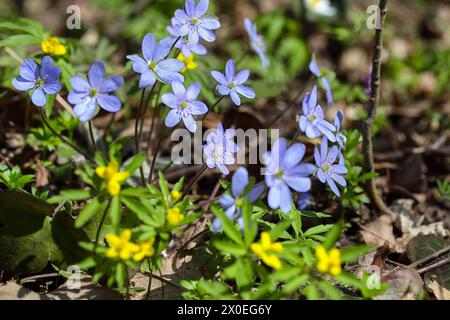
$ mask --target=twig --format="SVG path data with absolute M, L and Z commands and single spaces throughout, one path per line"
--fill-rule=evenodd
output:
M 362 128 L 363 143 L 362 146 L 364 157 L 364 165 L 366 174 L 375 172 L 374 169 L 373 143 L 372 138 L 372 125 L 375 120 L 376 114 L 380 99 L 381 60 L 382 50 L 382 35 L 386 12 L 387 0 L 380 0 L 379 4 L 380 14 L 380 24 L 375 33 L 374 53 L 372 63 L 371 88 L 371 94 L 368 104 L 369 110 L 367 118 L 363 123 Z M 375 181 L 374 179 L 370 179 L 366 184 L 366 191 L 370 199 L 376 210 L 382 213 L 389 213 L 390 211 L 377 191 Z
M 205 163 L 196 175 L 190 182 L 186 188 L 185 188 L 181 197 L 178 201 L 182 201 L 188 193 L 196 181 L 199 180 L 202 175 L 208 168 L 208 167 Z
M 182 287 L 173 281 L 169 279 L 165 278 L 161 276 L 159 276 L 153 273 L 145 272 L 144 275 L 145 275 L 158 280 L 165 283 L 169 284 L 179 289 L 183 289 Z
M 416 271 L 420 274 L 424 273 L 429 271 L 440 267 L 449 263 L 450 263 L 450 256 L 446 258 L 438 261 L 428 266 L 422 268 Z
M 450 251 L 450 245 L 426 257 L 416 261 L 408 266 L 408 267 L 413 268 L 415 268 L 420 265 L 425 263 L 430 260 L 434 259 L 441 255 Z

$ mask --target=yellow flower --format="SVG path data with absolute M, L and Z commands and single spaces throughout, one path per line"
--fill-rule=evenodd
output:
M 168 210 L 167 213 L 166 218 L 170 225 L 177 225 L 184 219 L 184 215 L 180 213 L 180 209 L 176 207 Z
M 192 70 L 196 69 L 198 65 L 197 64 L 194 60 L 194 55 L 193 53 L 187 58 L 180 52 L 178 56 L 177 55 L 177 59 L 185 63 L 185 68 L 181 70 L 181 73 L 185 73 L 188 70 Z
M 56 37 L 50 37 L 41 42 L 41 47 L 44 53 L 45 53 L 56 56 L 62 56 L 66 54 L 67 50 L 67 49 L 64 45 L 60 43 L 59 39 Z
M 171 197 L 176 201 L 177 201 L 181 198 L 181 194 L 180 192 L 176 190 L 172 190 L 171 193 Z
M 325 248 L 321 245 L 316 247 L 316 256 L 318 261 L 316 267 L 319 272 L 324 273 L 329 273 L 334 276 L 340 275 L 342 271 L 341 266 L 341 255 L 340 250 L 336 248 L 332 248 L 328 253 Z
M 106 252 L 106 257 L 114 259 L 119 258 L 125 261 L 129 260 L 132 256 L 140 250 L 139 246 L 131 242 L 130 243 L 131 235 L 131 229 L 125 229 L 120 236 L 114 234 L 110 234 L 106 235 L 106 239 L 110 246 L 110 247 Z
M 121 188 L 121 184 L 126 181 L 129 176 L 129 172 L 119 172 L 119 167 L 118 162 L 112 161 L 106 166 L 101 166 L 96 168 L 96 174 L 101 178 L 105 180 L 107 184 L 107 189 L 111 196 L 117 196 L 120 192 Z
M 281 260 L 272 252 L 279 253 L 283 253 L 283 245 L 279 242 L 272 242 L 269 233 L 265 232 L 261 232 L 261 238 L 260 243 L 255 243 L 251 244 L 251 248 L 253 252 L 257 254 L 262 260 L 265 264 L 275 269 L 280 269 L 282 265 Z
M 150 257 L 154 255 L 155 251 L 153 247 L 153 245 L 155 240 L 154 236 L 147 241 L 140 243 L 138 243 L 139 249 L 139 250 L 133 257 L 136 262 L 138 262 L 145 258 L 146 257 Z

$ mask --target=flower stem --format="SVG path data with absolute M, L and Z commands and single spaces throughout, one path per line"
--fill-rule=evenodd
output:
M 369 109 L 367 119 L 364 120 L 362 127 L 362 132 L 363 142 L 362 146 L 364 157 L 364 165 L 366 173 L 374 173 L 373 141 L 372 136 L 372 125 L 375 120 L 380 98 L 381 61 L 382 47 L 382 37 L 383 29 L 386 13 L 387 0 L 380 0 L 379 4 L 380 14 L 380 26 L 376 29 L 374 45 L 374 52 L 372 60 L 371 88 L 371 92 L 368 105 Z M 390 211 L 377 191 L 374 178 L 372 178 L 366 182 L 366 191 L 370 199 L 376 210 L 382 213 L 389 213 Z
M 139 144 L 140 144 L 142 136 L 143 128 L 146 115 L 148 108 L 149 103 L 151 100 L 155 91 L 156 83 L 151 89 L 148 95 L 144 105 L 144 112 L 142 117 L 141 118 L 140 126 L 138 134 L 138 138 Z
M 188 193 L 194 184 L 208 168 L 206 164 L 203 164 L 203 165 L 196 175 L 190 182 L 188 186 L 184 189 L 182 196 L 181 196 L 179 201 L 182 201 Z
M 271 128 L 289 109 L 297 103 L 297 101 L 306 90 L 311 82 L 313 77 L 311 75 L 297 94 L 292 101 L 290 101 L 286 107 L 271 120 L 267 126 L 267 128 Z
M 213 105 L 209 108 L 208 109 L 208 110 L 203 116 L 201 119 L 201 121 L 204 121 L 211 110 L 215 107 L 222 101 L 225 96 L 220 96 Z
M 143 106 L 146 88 L 143 88 L 140 100 L 140 103 L 137 111 L 135 123 L 135 148 L 136 154 L 139 153 L 139 146 L 140 142 L 139 131 L 139 121 Z M 139 168 L 141 178 L 141 182 L 143 186 L 145 185 L 145 181 L 144 174 L 142 167 Z
M 154 151 L 154 152 L 150 169 L 150 171 L 148 179 L 148 183 L 150 183 L 152 182 L 153 172 L 155 167 L 156 161 L 159 151 L 160 148 L 165 135 L 166 129 L 166 128 L 162 122 L 160 132 L 160 136 L 158 140 L 156 148 Z
M 41 118 L 45 126 L 56 136 L 62 141 L 76 151 L 81 154 L 87 159 L 91 160 L 91 157 L 90 157 L 83 151 L 80 148 L 73 144 L 55 130 L 49 123 L 46 117 L 45 112 L 43 108 L 39 108 Z
M 97 151 L 97 147 L 94 135 L 93 130 L 92 120 L 91 119 L 88 123 L 89 127 L 89 133 L 92 144 L 94 151 L 94 155 Z
M 151 258 L 149 256 L 148 260 L 149 268 L 149 277 L 147 289 L 145 300 L 149 300 L 150 299 L 150 295 L 152 282 L 153 277 L 152 276 L 151 262 Z
M 97 227 L 93 253 L 94 251 L 94 257 L 96 253 L 96 249 L 98 245 L 98 242 L 100 237 L 101 231 L 103 227 L 105 219 L 112 201 L 112 199 L 110 199 L 107 204 L 104 211 L 99 224 L 98 229 Z

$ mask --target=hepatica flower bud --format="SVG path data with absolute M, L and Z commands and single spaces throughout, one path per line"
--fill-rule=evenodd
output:
M 257 33 L 257 29 L 256 24 L 252 23 L 248 18 L 244 18 L 244 23 L 245 29 L 249 37 L 250 45 L 251 49 L 259 56 L 262 63 L 262 67 L 264 68 L 269 67 L 270 63 L 266 56 L 265 51 L 266 53 L 266 46 L 263 37 Z
M 62 87 L 58 80 L 61 73 L 60 68 L 53 65 L 53 61 L 51 57 L 45 55 L 42 59 L 40 67 L 34 60 L 26 59 L 19 70 L 19 76 L 13 79 L 12 84 L 17 90 L 24 91 L 31 91 L 31 97 L 32 103 L 36 106 L 41 107 L 45 105 L 47 100 L 47 95 L 58 93 Z

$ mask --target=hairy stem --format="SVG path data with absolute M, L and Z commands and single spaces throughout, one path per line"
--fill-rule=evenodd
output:
M 192 187 L 194 184 L 201 176 L 204 172 L 208 168 L 206 164 L 204 164 L 193 179 L 190 182 L 186 188 L 185 188 L 181 197 L 179 200 L 180 201 L 182 201 L 189 192 Z
M 201 119 L 201 121 L 204 121 L 211 110 L 221 102 L 225 96 L 220 96 L 212 106 L 208 108 L 208 110 L 203 116 Z
M 362 129 L 363 144 L 362 146 L 364 157 L 364 163 L 365 173 L 374 172 L 373 140 L 372 133 L 372 125 L 375 120 L 376 114 L 380 99 L 381 64 L 382 46 L 382 35 L 386 11 L 387 0 L 380 0 L 379 4 L 380 14 L 380 24 L 375 33 L 374 52 L 372 62 L 371 87 L 371 92 L 368 104 L 369 109 L 367 119 L 363 122 Z M 378 212 L 386 213 L 390 211 L 377 191 L 375 181 L 374 179 L 370 179 L 366 184 L 366 191 L 373 205 Z
M 92 120 L 91 119 L 88 123 L 89 127 L 89 133 L 92 144 L 94 151 L 94 155 L 97 151 L 97 147 L 94 135 L 93 130 Z
M 56 136 L 62 141 L 76 151 L 84 156 L 85 158 L 90 160 L 91 158 L 83 151 L 80 148 L 73 144 L 68 140 L 56 131 L 49 123 L 46 117 L 45 113 L 44 108 L 39 108 L 41 118 L 45 126 Z
M 148 183 L 150 183 L 152 182 L 153 172 L 155 167 L 156 161 L 162 142 L 164 139 L 166 128 L 164 125 L 164 123 L 161 123 L 160 137 L 159 137 L 156 148 L 155 148 L 151 164 L 150 171 L 148 179 Z
M 139 133 L 139 120 L 141 115 L 144 102 L 144 100 L 146 88 L 145 87 L 142 91 L 142 92 L 139 105 L 136 116 L 135 125 L 135 153 L 139 153 L 140 138 Z M 145 179 L 143 170 L 142 165 L 139 169 L 141 178 L 141 182 L 144 187 L 145 184 Z

